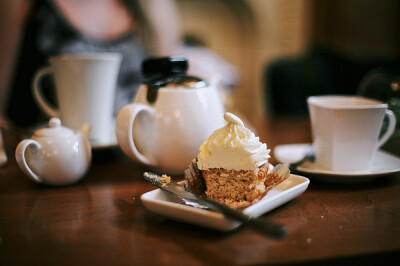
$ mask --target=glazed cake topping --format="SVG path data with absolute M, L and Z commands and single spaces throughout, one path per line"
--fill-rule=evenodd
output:
M 213 168 L 222 168 L 230 170 L 252 170 L 257 171 L 259 167 L 267 163 L 270 157 L 269 154 L 270 151 L 265 143 L 261 143 L 259 139 L 255 134 L 245 127 L 241 119 L 234 115 L 228 112 L 224 114 L 224 119 L 228 122 L 225 126 L 215 131 L 200 147 L 200 152 L 197 157 L 198 161 L 198 168 L 201 170 Z

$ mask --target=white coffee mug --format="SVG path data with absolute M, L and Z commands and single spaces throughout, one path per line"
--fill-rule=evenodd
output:
M 50 58 L 50 66 L 40 69 L 36 74 L 33 81 L 33 95 L 38 105 L 45 114 L 52 117 L 60 117 L 64 125 L 76 130 L 86 123 L 90 124 L 90 140 L 92 144 L 105 144 L 116 143 L 115 130 L 115 124 L 113 116 L 117 78 L 122 57 L 119 53 L 92 53 L 88 54 L 62 55 Z M 50 74 L 54 76 L 58 107 L 53 107 L 46 98 L 43 93 L 40 83 L 42 76 Z
M 315 96 L 309 97 L 307 101 L 310 114 L 313 138 L 313 146 L 315 151 L 316 163 L 322 167 L 330 170 L 339 171 L 347 171 L 366 170 L 370 169 L 375 153 L 388 139 L 395 129 L 396 119 L 392 111 L 387 109 L 387 104 L 376 100 L 361 97 L 353 96 L 327 95 L 329 96 Z M 379 137 L 385 115 L 389 122 L 386 130 L 380 138 Z

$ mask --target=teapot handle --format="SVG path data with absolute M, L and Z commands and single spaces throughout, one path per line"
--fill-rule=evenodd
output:
M 116 134 L 118 142 L 122 150 L 131 158 L 137 160 L 142 163 L 148 165 L 156 165 L 156 162 L 153 160 L 140 153 L 136 146 L 133 136 L 133 127 L 136 117 L 142 112 L 148 112 L 152 117 L 155 113 L 154 109 L 149 106 L 143 104 L 137 103 L 132 103 L 134 104 L 129 104 L 123 107 L 118 114 L 116 122 Z
M 24 173 L 32 180 L 39 183 L 42 183 L 42 179 L 31 170 L 26 161 L 25 153 L 28 146 L 32 145 L 32 148 L 37 151 L 41 149 L 41 145 L 36 141 L 31 139 L 25 139 L 20 142 L 17 147 L 15 152 L 16 160 L 19 166 Z

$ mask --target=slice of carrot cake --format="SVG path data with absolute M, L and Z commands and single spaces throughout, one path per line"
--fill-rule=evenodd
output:
M 242 121 L 236 116 L 230 113 L 225 113 L 224 117 L 227 123 L 225 126 L 217 130 L 201 145 L 199 154 L 192 164 L 185 172 L 185 187 L 204 196 L 236 208 L 244 208 L 256 202 L 264 197 L 269 190 L 287 178 L 287 176 L 279 176 L 277 172 L 271 173 L 273 166 L 268 163 L 269 156 L 270 151 L 265 143 L 261 143 L 259 139 L 255 134 L 245 127 Z

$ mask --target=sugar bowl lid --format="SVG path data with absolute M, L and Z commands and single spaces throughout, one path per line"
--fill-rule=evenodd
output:
M 41 128 L 35 131 L 34 136 L 39 137 L 61 138 L 68 138 L 74 136 L 74 131 L 69 128 L 65 127 L 61 125 L 61 121 L 58 117 L 54 117 L 49 120 L 48 127 Z

